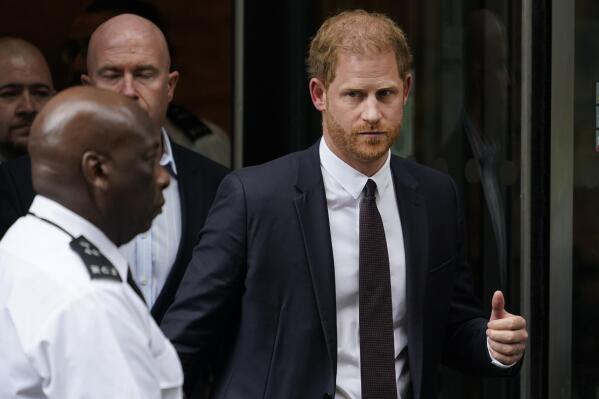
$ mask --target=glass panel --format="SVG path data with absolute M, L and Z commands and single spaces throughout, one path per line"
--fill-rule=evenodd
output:
M 599 314 L 597 310 L 599 303 L 599 137 L 599 44 L 599 3 L 595 0 L 577 0 L 576 4 L 575 41 L 574 167 L 573 248 L 573 316 L 572 368 L 573 386 L 572 398 L 591 399 L 599 398 L 599 362 L 596 357 L 599 352 L 599 341 L 596 336 L 599 325 Z
M 520 89 L 519 85 L 521 8 L 520 1 L 501 0 L 488 3 L 464 0 L 375 1 L 322 0 L 323 17 L 340 9 L 361 7 L 387 13 L 406 31 L 414 54 L 414 87 L 405 115 L 401 137 L 394 147 L 394 152 L 405 157 L 409 157 L 450 174 L 456 182 L 462 195 L 468 230 L 468 259 L 473 271 L 475 291 L 489 314 L 492 294 L 497 289 L 502 289 L 506 295 L 508 310 L 519 313 L 520 211 Z M 445 368 L 441 373 L 442 389 L 438 398 L 519 398 L 518 380 L 490 379 L 464 375 Z
M 437 9 L 442 18 L 436 22 L 439 26 L 438 41 L 414 43 L 414 53 L 425 51 L 417 57 L 415 95 L 417 105 L 415 129 L 415 158 L 450 174 L 456 182 L 461 193 L 467 222 L 468 258 L 473 274 L 475 291 L 489 312 L 492 293 L 499 288 L 505 292 L 510 311 L 518 313 L 519 295 L 520 229 L 520 188 L 519 184 L 520 144 L 520 91 L 518 78 L 520 65 L 520 5 L 506 1 L 493 2 L 493 7 L 480 7 L 465 1 L 458 8 L 454 1 L 441 3 Z M 445 368 L 441 374 L 443 388 L 439 398 L 515 398 L 519 397 L 517 380 L 489 379 L 463 375 Z M 428 28 L 427 12 L 423 26 Z

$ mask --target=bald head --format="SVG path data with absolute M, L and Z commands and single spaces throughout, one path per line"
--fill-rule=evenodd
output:
M 0 39 L 0 158 L 14 158 L 26 152 L 31 123 L 37 113 L 45 104 L 54 93 L 52 80 L 49 68 L 41 52 L 29 42 L 18 38 L 4 37 Z
M 165 37 L 158 27 L 148 20 L 132 14 L 122 14 L 108 20 L 98 27 L 91 37 L 87 55 L 87 62 L 88 74 L 82 76 L 83 83 L 103 88 L 120 93 L 137 101 L 139 105 L 147 111 L 154 123 L 161 126 L 165 122 L 167 105 L 172 99 L 178 78 L 178 72 L 170 72 L 170 57 Z
M 54 198 L 57 193 L 52 193 L 63 185 L 84 185 L 84 179 L 79 170 L 80 160 L 88 148 L 108 154 L 121 141 L 135 135 L 142 137 L 146 131 L 152 131 L 153 127 L 144 112 L 127 98 L 104 90 L 82 87 L 76 87 L 62 92 L 49 102 L 33 124 L 29 144 L 29 148 L 33 169 L 33 183 L 36 192 Z
M 0 55 L 3 57 L 13 57 L 17 56 L 34 58 L 36 57 L 40 58 L 45 61 L 43 56 L 39 49 L 32 44 L 20 38 L 12 37 L 0 37 Z
M 109 19 L 98 27 L 91 36 L 88 50 L 87 65 L 89 71 L 94 70 L 98 62 L 98 55 L 115 48 L 132 53 L 138 53 L 155 55 L 159 63 L 166 69 L 170 69 L 170 55 L 165 37 L 161 30 L 152 22 L 139 16 L 132 14 L 121 14 Z
M 168 183 L 168 176 L 158 164 L 160 135 L 158 131 L 145 112 L 131 100 L 115 93 L 90 87 L 76 87 L 64 91 L 51 100 L 37 117 L 32 127 L 29 148 L 32 165 L 33 186 L 36 192 L 58 202 L 89 220 L 101 229 L 117 244 L 121 244 L 150 227 L 153 218 L 163 202 L 161 192 Z

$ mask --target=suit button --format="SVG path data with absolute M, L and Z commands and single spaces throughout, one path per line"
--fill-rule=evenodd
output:
M 323 399 L 333 399 L 333 395 L 329 393 L 325 393 L 323 396 Z

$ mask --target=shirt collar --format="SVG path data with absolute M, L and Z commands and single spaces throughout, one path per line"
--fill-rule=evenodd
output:
M 321 165 L 331 176 L 335 180 L 355 199 L 359 198 L 368 179 L 374 180 L 377 186 L 377 190 L 380 198 L 384 194 L 391 182 L 390 157 L 390 151 L 388 151 L 387 158 L 383 165 L 373 176 L 369 177 L 356 170 L 342 160 L 331 151 L 323 137 L 320 142 L 319 149 L 320 159 Z
M 161 130 L 163 146 L 163 152 L 162 156 L 160 160 L 160 165 L 167 167 L 170 163 L 170 167 L 175 177 L 177 174 L 177 170 L 172 151 L 172 147 L 166 129 L 162 126 Z
M 56 224 L 75 237 L 83 236 L 93 244 L 117 269 L 123 280 L 127 275 L 127 262 L 118 250 L 115 244 L 98 228 L 86 219 L 77 214 L 55 201 L 41 195 L 37 195 L 34 199 L 29 211 L 37 216 L 48 220 Z

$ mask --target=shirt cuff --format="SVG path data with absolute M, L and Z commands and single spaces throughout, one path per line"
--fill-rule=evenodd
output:
M 491 359 L 491 363 L 495 366 L 501 369 L 508 369 L 514 366 L 516 363 L 510 365 L 506 365 L 500 362 L 493 357 L 489 343 L 489 338 L 487 337 L 486 341 L 487 345 L 487 349 L 490 357 Z

